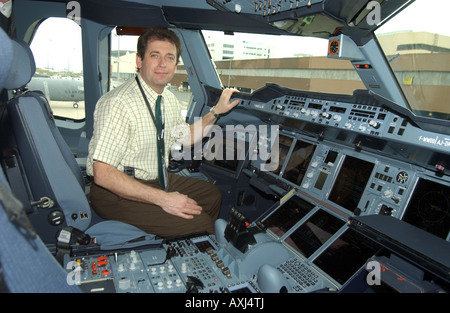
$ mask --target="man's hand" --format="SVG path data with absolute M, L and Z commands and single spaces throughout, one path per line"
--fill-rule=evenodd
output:
M 217 119 L 213 114 L 209 113 L 203 116 L 203 118 L 190 125 L 190 136 L 186 136 L 186 140 L 182 144 L 186 146 L 190 146 L 199 141 L 207 135 L 208 135 L 211 127 L 216 121 Z M 239 104 L 239 100 L 237 99 L 230 103 L 231 96 L 239 90 L 233 89 L 228 88 L 223 90 L 221 95 L 216 105 L 214 110 L 216 114 L 225 114 Z
M 200 215 L 202 210 L 201 206 L 198 206 L 196 201 L 184 195 L 177 192 L 170 192 L 165 194 L 164 198 L 159 204 L 166 213 L 174 215 L 182 218 L 189 219 L 193 219 L 195 215 Z
M 191 219 L 200 214 L 202 209 L 194 200 L 184 195 L 177 192 L 166 192 L 163 190 L 151 187 L 144 184 L 135 179 L 128 176 L 111 165 L 99 161 L 94 163 L 94 180 L 96 184 L 105 188 L 125 199 L 141 202 L 155 204 L 159 206 L 167 213 L 187 219 Z
M 218 102 L 217 103 L 215 107 L 215 113 L 220 114 L 224 114 L 228 112 L 236 106 L 237 106 L 239 102 L 238 98 L 232 102 L 230 102 L 231 96 L 232 98 L 233 93 L 237 92 L 239 90 L 228 88 L 227 88 L 223 90 Z

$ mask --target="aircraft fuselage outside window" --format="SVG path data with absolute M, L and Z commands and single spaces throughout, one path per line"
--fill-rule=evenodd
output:
M 48 100 L 55 116 L 75 120 L 81 120 L 85 119 L 84 98 L 83 69 L 82 52 L 81 29 L 77 23 L 67 18 L 49 18 L 42 22 L 37 29 L 32 42 L 30 46 L 34 56 L 36 64 L 36 73 L 28 85 L 29 90 L 38 90 L 42 91 Z

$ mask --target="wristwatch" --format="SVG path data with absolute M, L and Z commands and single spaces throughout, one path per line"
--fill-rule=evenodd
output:
M 214 105 L 210 110 L 210 111 L 213 115 L 215 118 L 219 118 L 220 115 L 216 113 L 214 109 L 215 107 Z

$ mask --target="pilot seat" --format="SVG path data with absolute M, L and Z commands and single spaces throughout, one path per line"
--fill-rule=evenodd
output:
M 143 245 L 159 244 L 163 239 L 122 222 L 101 220 L 89 206 L 88 195 L 85 190 L 85 180 L 75 157 L 56 126 L 54 117 L 48 101 L 40 91 L 29 91 L 25 87 L 35 74 L 35 61 L 29 46 L 23 41 L 13 40 L 14 57 L 9 74 L 4 84 L 5 89 L 14 90 L 14 96 L 7 104 L 6 108 L 8 125 L 4 131 L 12 132 L 14 139 L 2 143 L 2 163 L 7 178 L 13 192 L 24 205 L 24 209 L 36 232 L 47 246 L 56 250 L 60 241 L 68 241 L 67 236 L 62 236 L 62 230 L 80 243 L 86 244 L 95 238 L 95 244 L 102 250 L 133 247 Z

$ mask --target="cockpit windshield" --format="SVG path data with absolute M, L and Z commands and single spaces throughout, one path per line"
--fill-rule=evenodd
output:
M 328 39 L 302 36 L 276 35 L 241 33 L 226 34 L 218 31 L 202 31 L 222 84 L 227 87 L 233 87 L 245 92 L 251 92 L 265 86 L 269 82 L 293 89 L 328 93 L 351 94 L 357 89 L 366 89 L 350 61 L 346 60 L 339 60 L 327 58 L 328 44 Z
M 448 96 L 450 92 L 450 22 L 448 16 L 450 5 L 449 0 L 435 0 L 431 1 L 417 0 L 402 11 L 377 30 L 376 35 L 379 42 L 406 98 L 409 103 L 411 109 L 416 115 L 446 120 L 450 120 L 450 106 L 448 100 Z

